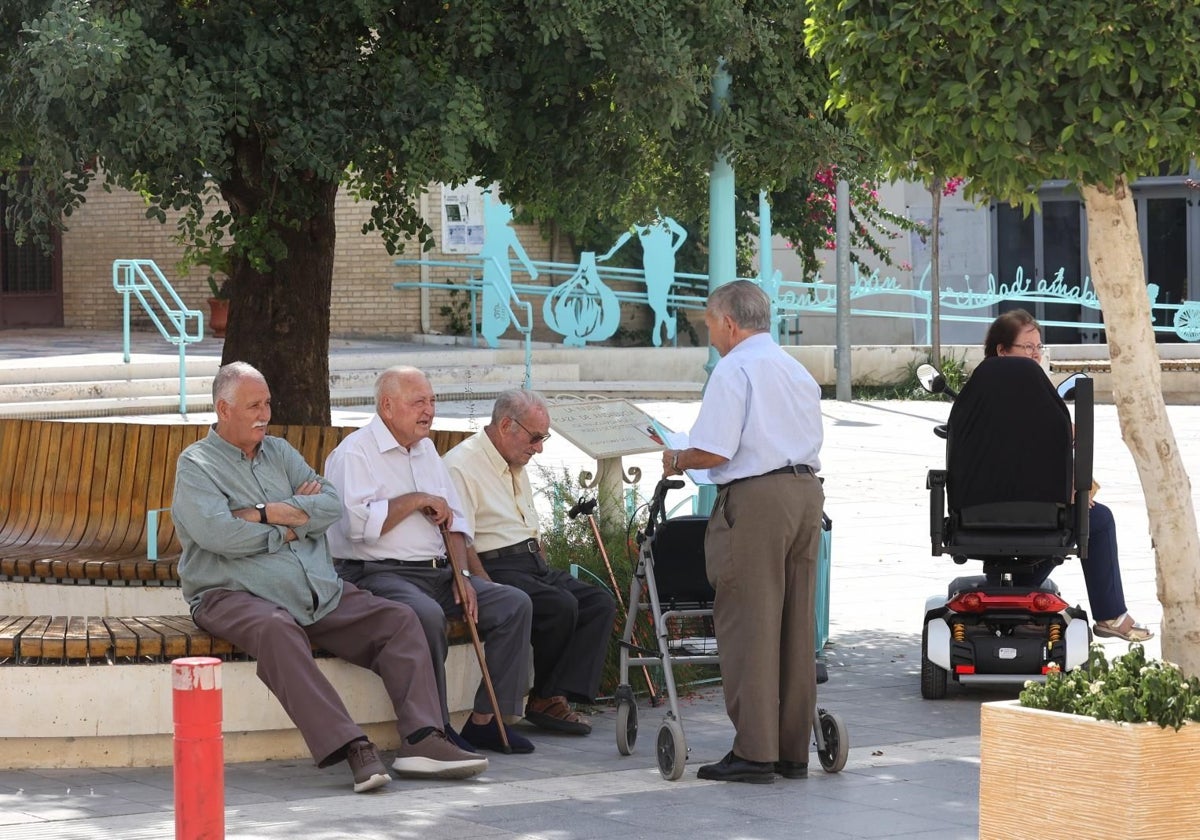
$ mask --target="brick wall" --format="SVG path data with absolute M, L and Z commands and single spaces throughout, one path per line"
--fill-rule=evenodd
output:
M 205 310 L 209 294 L 204 267 L 196 268 L 185 278 L 175 268 L 183 249 L 172 241 L 175 230 L 173 217 L 164 225 L 145 217 L 145 204 L 137 194 L 115 189 L 110 194 L 96 188 L 89 193 L 87 203 L 68 219 L 69 230 L 62 236 L 64 326 L 91 329 L 120 329 L 122 314 L 121 298 L 111 287 L 112 262 L 116 259 L 153 259 L 189 307 Z M 337 199 L 337 238 L 330 319 L 333 336 L 397 337 L 420 332 L 420 296 L 417 290 L 394 291 L 393 282 L 420 280 L 420 267 L 396 267 L 377 235 L 362 236 L 361 226 L 369 217 L 369 205 L 357 203 L 343 192 Z M 564 237 L 558 237 L 557 254 L 535 225 L 515 225 L 517 233 L 531 260 L 571 261 L 570 248 Z M 455 307 L 448 293 L 435 290 L 430 293 L 430 329 L 447 333 L 450 317 L 440 314 L 442 306 Z M 425 216 L 437 238 L 440 234 L 441 193 L 436 187 L 427 195 Z M 428 280 L 466 277 L 462 270 L 437 266 L 427 268 Z M 454 260 L 437 249 L 423 255 L 414 241 L 400 257 Z M 552 341 L 556 337 L 543 327 L 535 331 L 535 338 Z M 149 327 L 148 319 L 135 313 L 134 324 Z M 535 322 L 540 324 L 540 299 L 535 302 Z M 469 323 L 469 315 L 461 314 L 460 319 Z

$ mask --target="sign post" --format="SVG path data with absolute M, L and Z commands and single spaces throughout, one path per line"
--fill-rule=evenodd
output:
M 664 446 L 653 419 L 627 400 L 610 399 L 606 400 L 577 400 L 550 404 L 548 408 L 553 429 L 598 462 L 595 476 L 586 471 L 580 474 L 580 483 L 586 489 L 596 488 L 601 520 L 609 524 L 622 524 L 624 520 L 622 501 L 622 483 L 636 484 L 641 478 L 641 471 L 633 467 L 626 476 L 620 456 L 662 450 Z

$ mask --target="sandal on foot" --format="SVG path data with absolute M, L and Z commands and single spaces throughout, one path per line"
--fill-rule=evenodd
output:
M 558 695 L 550 698 L 530 698 L 525 710 L 525 719 L 540 728 L 575 735 L 588 735 L 592 729 L 590 721 L 570 708 L 565 697 Z
M 1118 638 L 1130 642 L 1143 642 L 1155 636 L 1147 627 L 1137 624 L 1130 614 L 1126 613 L 1116 618 L 1107 620 L 1098 620 L 1093 627 L 1093 631 L 1096 636 L 1103 637 Z

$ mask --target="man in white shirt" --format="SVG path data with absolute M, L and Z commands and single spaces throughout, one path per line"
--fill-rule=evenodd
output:
M 468 568 L 456 570 L 448 557 L 471 558 L 465 549 L 472 532 L 446 468 L 429 437 L 435 412 L 435 397 L 427 377 L 415 367 L 394 367 L 381 374 L 376 383 L 376 414 L 367 426 L 347 436 L 327 458 L 324 474 L 338 488 L 344 508 L 340 521 L 329 530 L 329 542 L 339 575 L 362 589 L 412 607 L 420 620 L 430 647 L 448 737 L 457 738 L 449 726 L 445 672 L 447 615 L 463 611 L 476 623 L 485 643 L 487 665 L 502 715 L 521 717 L 523 697 L 528 686 L 529 638 L 533 610 L 529 597 L 515 588 L 492 583 L 477 561 L 468 560 Z M 471 715 L 460 734 L 467 747 L 503 751 L 500 727 L 481 681 Z M 529 740 L 505 726 L 510 751 L 529 754 L 535 748 Z M 461 605 L 453 574 L 467 575 L 466 603 Z M 456 550 L 449 555 L 446 540 L 456 543 Z
M 771 302 L 765 293 L 752 282 L 739 280 L 720 286 L 709 295 L 705 319 L 712 345 L 722 357 L 712 372 L 686 449 L 663 452 L 664 475 L 676 475 L 687 469 L 707 469 L 720 488 L 705 534 L 706 573 L 716 592 L 713 612 L 727 711 L 736 729 L 733 749 L 719 762 L 699 767 L 699 778 L 758 783 L 773 783 L 775 773 L 791 779 L 806 778 L 813 710 L 816 704 L 814 591 L 824 495 L 817 475 L 822 434 L 819 387 L 810 374 L 771 339 Z
M 591 722 L 570 706 L 570 702 L 592 702 L 598 690 L 616 612 L 615 598 L 604 589 L 576 579 L 564 570 L 548 567 L 538 539 L 539 530 L 530 481 L 525 467 L 550 436 L 548 411 L 544 399 L 534 391 L 514 389 L 498 395 L 488 426 L 454 448 L 444 457 L 475 536 L 473 549 L 493 580 L 522 589 L 533 601 L 533 632 L 534 681 L 525 713 L 526 720 L 544 729 L 582 736 L 591 732 Z

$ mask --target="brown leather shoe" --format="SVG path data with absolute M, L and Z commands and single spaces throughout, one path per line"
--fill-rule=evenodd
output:
M 549 698 L 530 698 L 527 704 L 524 717 L 531 723 L 543 729 L 577 735 L 589 735 L 592 729 L 590 721 L 570 708 L 565 697 L 560 694 Z

